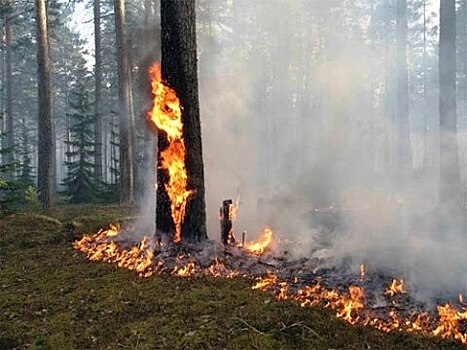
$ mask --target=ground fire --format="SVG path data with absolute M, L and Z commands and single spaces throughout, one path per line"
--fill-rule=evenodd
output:
M 232 223 L 237 216 L 238 206 L 230 201 L 224 201 L 225 214 L 221 207 L 221 220 L 230 219 L 221 242 L 209 241 L 194 245 L 186 243 L 176 245 L 159 242 L 149 235 L 136 243 L 132 240 L 133 228 L 124 228 L 114 225 L 93 235 L 84 235 L 80 240 L 73 243 L 73 247 L 85 253 L 88 260 L 112 263 L 119 267 L 135 271 L 140 277 L 147 278 L 154 275 L 167 274 L 184 278 L 198 276 L 229 278 L 246 278 L 252 281 L 252 288 L 273 294 L 277 299 L 296 303 L 302 307 L 321 306 L 332 310 L 337 317 L 349 323 L 374 327 L 385 332 L 400 331 L 421 333 L 454 340 L 467 344 L 467 311 L 461 295 L 458 303 L 446 303 L 428 311 L 412 300 L 402 279 L 392 279 L 391 283 L 379 282 L 378 273 L 371 274 L 365 265 L 361 264 L 357 272 L 348 273 L 344 268 L 340 277 L 338 268 L 323 267 L 322 261 L 316 258 L 289 258 L 280 247 L 280 240 L 276 239 L 272 227 L 265 227 L 256 241 L 236 243 Z M 187 175 L 184 162 L 185 150 L 183 139 L 182 110 L 175 92 L 162 83 L 159 64 L 151 68 L 152 87 L 154 106 L 148 117 L 159 129 L 165 131 L 169 145 L 161 154 L 162 169 L 168 171 L 169 179 L 166 189 L 171 201 L 172 218 L 175 224 L 174 243 L 181 243 L 181 226 L 190 192 L 187 188 Z

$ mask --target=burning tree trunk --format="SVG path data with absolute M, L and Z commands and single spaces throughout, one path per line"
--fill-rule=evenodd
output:
M 120 202 L 129 202 L 133 200 L 134 189 L 133 186 L 134 182 L 133 178 L 134 174 L 133 168 L 132 145 L 131 117 L 130 94 L 129 83 L 130 85 L 128 61 L 127 43 L 125 29 L 125 13 L 124 0 L 114 0 L 116 38 L 117 50 L 118 80 L 120 124 L 119 122 L 120 138 Z
M 52 132 L 51 109 L 50 65 L 49 60 L 49 50 L 47 24 L 47 17 L 45 0 L 36 0 L 35 5 L 36 15 L 38 53 L 38 86 L 39 108 L 38 143 L 38 180 L 39 200 L 44 208 L 50 208 L 51 204 L 53 163 L 53 145 Z
M 197 66 L 195 16 L 195 0 L 161 0 L 161 18 L 162 76 L 169 86 L 176 91 L 183 109 L 182 113 L 184 140 L 186 147 L 186 164 L 188 179 L 188 186 L 192 193 L 187 205 L 185 218 L 182 227 L 182 238 L 194 241 L 207 239 L 204 177 L 198 95 Z M 170 202 L 166 193 L 164 184 L 168 181 L 166 173 L 158 172 L 157 217 L 157 228 L 165 232 L 173 232 L 174 228 L 171 215 Z M 164 137 L 159 137 L 159 152 L 167 147 L 167 143 Z
M 460 172 L 458 154 L 457 125 L 456 100 L 456 47 L 455 43 L 456 31 L 455 4 L 455 0 L 443 0 L 440 4 L 440 37 L 439 60 L 440 102 L 439 108 L 440 116 L 440 190 L 439 199 L 441 203 L 447 203 L 456 205 L 460 204 Z

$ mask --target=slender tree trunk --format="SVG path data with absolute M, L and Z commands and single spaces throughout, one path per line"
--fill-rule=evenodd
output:
M 184 125 L 184 140 L 186 148 L 186 165 L 188 177 L 188 186 L 194 193 L 188 201 L 185 218 L 182 227 L 182 239 L 195 241 L 207 239 L 204 176 L 198 94 L 197 64 L 195 0 L 161 0 L 161 16 L 162 76 L 177 93 L 183 108 L 182 118 Z M 157 227 L 163 228 L 170 227 L 171 219 L 170 207 L 163 183 L 166 179 L 158 174 L 158 196 Z M 164 138 L 160 137 L 159 146 L 166 147 L 163 143 Z
M 423 145 L 424 149 L 423 154 L 422 168 L 426 171 L 428 168 L 429 159 L 428 154 L 428 125 L 429 115 L 427 95 L 427 78 L 426 76 L 428 71 L 426 66 L 427 64 L 427 37 L 426 14 L 426 1 L 428 0 L 423 0 L 423 55 L 422 60 L 423 82 L 423 93 L 422 97 L 423 109 L 423 124 L 424 122 L 423 131 Z
M 407 43 L 407 0 L 397 0 L 396 31 L 396 60 L 397 82 L 397 104 L 396 108 L 397 138 L 397 149 L 396 154 L 397 164 L 403 174 L 412 169 L 412 155 L 410 139 L 409 103 L 408 84 Z
M 100 110 L 102 78 L 101 65 L 102 65 L 101 58 L 101 18 L 100 9 L 101 7 L 100 0 L 94 0 L 93 8 L 94 18 L 95 64 L 94 71 L 95 79 L 94 102 L 94 106 L 95 122 L 94 126 L 95 140 L 95 152 L 94 156 L 95 172 L 95 177 L 97 181 L 102 181 L 102 132 L 102 119 Z
M 440 189 L 439 199 L 442 204 L 460 205 L 461 199 L 460 172 L 458 154 L 457 123 L 456 98 L 456 47 L 455 43 L 456 33 L 455 0 L 441 0 L 440 5 L 440 31 L 439 64 L 440 100 L 439 110 L 440 116 Z
M 6 84 L 5 73 L 6 69 L 5 68 L 6 54 L 5 56 L 6 48 L 5 50 L 4 29 L 5 29 L 3 25 L 1 35 L 1 90 L 0 101 L 1 123 L 1 130 L 2 135 L 1 140 L 1 148 L 4 150 L 8 148 L 7 139 L 4 135 L 6 134 L 7 130 L 5 115 L 5 88 Z M 2 165 L 6 166 L 8 163 L 8 158 L 6 153 L 1 154 L 2 161 Z
M 117 54 L 118 78 L 119 104 L 119 126 L 120 148 L 120 201 L 123 203 L 133 201 L 134 190 L 133 186 L 134 182 L 133 159 L 133 153 L 131 135 L 132 135 L 131 126 L 131 114 L 129 82 L 128 50 L 127 47 L 125 23 L 125 0 L 114 0 L 116 38 Z
M 38 180 L 39 200 L 43 207 L 47 209 L 51 207 L 53 164 L 53 141 L 52 136 L 51 103 L 50 70 L 48 44 L 47 17 L 45 0 L 35 0 L 38 52 L 38 95 L 39 103 L 38 148 Z
M 4 20 L 5 38 L 5 112 L 4 117 L 6 120 L 6 148 L 10 150 L 5 154 L 6 158 L 6 164 L 11 164 L 15 161 L 14 146 L 14 130 L 13 109 L 12 86 L 13 81 L 12 72 L 12 17 L 11 13 L 12 7 L 12 3 L 8 2 L 9 9 L 6 12 L 3 19 Z M 6 172 L 6 178 L 10 180 L 14 179 L 14 170 Z

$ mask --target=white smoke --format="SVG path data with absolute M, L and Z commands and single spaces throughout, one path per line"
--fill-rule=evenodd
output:
M 350 257 L 358 264 L 363 260 L 372 268 L 386 271 L 404 279 L 422 297 L 466 293 L 467 255 L 462 252 L 467 243 L 462 215 L 455 211 L 443 211 L 437 207 L 437 129 L 433 127 L 424 135 L 415 118 L 417 107 L 412 99 L 412 143 L 414 171 L 410 177 L 402 177 L 394 161 L 395 125 L 384 103 L 395 104 L 394 96 L 387 102 L 385 91 L 391 91 L 395 71 L 385 47 L 393 47 L 393 35 L 371 32 L 372 15 L 356 2 L 343 13 L 339 9 L 340 2 L 324 0 L 304 1 L 242 1 L 210 1 L 210 17 L 219 19 L 226 13 L 235 15 L 232 21 L 210 28 L 209 37 L 205 25 L 198 28 L 200 60 L 200 95 L 209 237 L 219 239 L 219 207 L 223 199 L 240 197 L 237 232 L 246 229 L 251 240 L 265 224 L 271 225 L 279 235 L 300 242 L 300 253 L 309 255 L 322 248 L 337 261 Z M 423 159 L 425 138 L 428 142 L 429 166 L 426 170 L 417 169 Z M 395 16 L 390 8 L 376 10 L 379 16 Z M 430 106 L 433 120 L 437 118 L 437 102 L 434 98 Z M 437 81 L 430 81 L 428 89 L 437 97 Z

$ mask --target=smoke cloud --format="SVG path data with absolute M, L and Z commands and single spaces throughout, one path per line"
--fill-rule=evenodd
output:
M 428 131 L 424 133 L 421 96 L 416 92 L 417 79 L 413 77 L 418 57 L 414 52 L 409 65 L 410 77 L 411 142 L 414 170 L 407 177 L 395 162 L 396 124 L 393 113 L 396 103 L 394 53 L 395 8 L 373 8 L 357 1 L 345 6 L 339 1 L 236 1 L 207 1 L 210 19 L 220 19 L 217 23 L 200 22 L 198 29 L 200 77 L 200 95 L 208 218 L 208 235 L 219 240 L 219 207 L 223 199 L 241 197 L 235 232 L 248 231 L 247 238 L 253 239 L 264 225 L 271 225 L 279 236 L 299 242 L 297 254 L 327 256 L 338 264 L 350 257 L 356 267 L 363 262 L 370 268 L 404 278 L 408 286 L 422 299 L 466 293 L 467 265 L 465 224 L 460 211 L 440 209 L 437 205 L 438 178 L 437 165 L 437 83 L 436 50 L 430 47 L 431 56 L 428 81 Z

